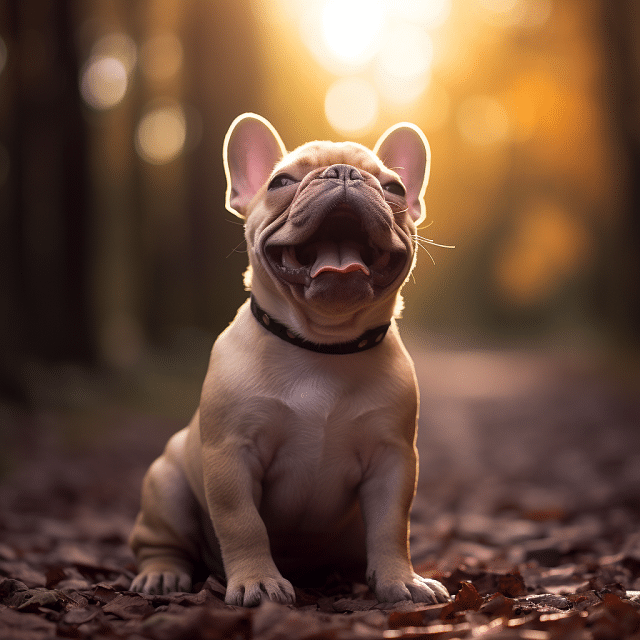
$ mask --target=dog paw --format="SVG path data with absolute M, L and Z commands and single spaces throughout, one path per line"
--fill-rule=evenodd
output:
M 228 584 L 224 603 L 237 606 L 252 607 L 259 605 L 262 601 L 266 599 L 284 604 L 293 604 L 295 601 L 295 593 L 292 584 L 281 576 L 258 579 L 230 579 Z
M 390 602 L 411 601 L 418 603 L 434 604 L 447 602 L 451 600 L 450 596 L 446 588 L 438 581 L 425 578 L 411 571 L 410 575 L 402 578 L 376 579 L 375 574 L 369 580 L 372 589 L 380 602 Z
M 189 574 L 182 572 L 178 573 L 166 571 L 164 572 L 151 572 L 139 574 L 133 581 L 130 588 L 131 591 L 152 595 L 165 595 L 174 592 L 190 592 L 192 588 L 192 582 Z

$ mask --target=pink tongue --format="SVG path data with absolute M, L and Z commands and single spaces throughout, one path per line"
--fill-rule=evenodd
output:
M 370 271 L 364 263 L 362 259 L 358 245 L 356 243 L 347 241 L 338 243 L 334 241 L 324 240 L 316 243 L 315 248 L 317 252 L 316 259 L 311 269 L 310 275 L 313 278 L 324 272 L 348 273 L 359 270 L 363 271 L 366 275 L 370 275 Z

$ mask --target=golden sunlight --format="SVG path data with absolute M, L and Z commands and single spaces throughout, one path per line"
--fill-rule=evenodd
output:
M 408 105 L 416 101 L 428 87 L 433 56 L 433 44 L 431 38 L 421 26 L 411 23 L 398 22 L 389 29 L 382 41 L 376 61 L 375 76 L 378 89 L 387 102 L 395 106 L 403 106 Z
M 542 200 L 530 203 L 518 218 L 513 230 L 496 259 L 495 268 L 495 279 L 502 293 L 510 302 L 525 305 L 535 303 L 554 292 L 583 268 L 593 248 L 588 230 L 578 216 L 573 216 L 556 203 Z
M 427 91 L 430 84 L 434 53 L 432 34 L 450 18 L 453 0 L 310 0 L 301 11 L 301 35 L 306 46 L 319 63 L 334 75 L 349 78 L 361 77 L 356 86 L 352 81 L 342 83 L 335 81 L 325 95 L 325 114 L 328 121 L 336 131 L 351 135 L 365 135 L 384 106 L 399 109 L 415 104 Z M 364 106 L 364 113 L 353 114 L 354 99 Z M 361 95 L 355 93 L 354 86 L 366 87 Z M 338 103 L 343 97 L 347 102 Z
M 385 8 L 382 0 L 326 0 L 322 12 L 322 34 L 329 51 L 340 60 L 350 63 L 364 63 L 375 54 L 376 46 L 383 28 L 385 16 Z
M 427 73 L 430 69 L 433 58 L 433 44 L 432 40 L 422 27 L 416 24 L 408 23 L 399 23 L 389 30 L 382 42 L 380 49 L 378 62 L 382 69 L 389 74 L 401 78 L 417 78 Z
M 502 104 L 492 97 L 483 95 L 475 95 L 465 99 L 458 109 L 458 127 L 461 134 L 467 141 L 479 146 L 487 146 L 499 144 L 506 142 L 510 136 L 510 123 L 508 113 Z
M 374 87 L 367 81 L 361 78 L 344 78 L 336 81 L 328 90 L 325 101 L 325 114 L 332 127 L 337 131 L 345 135 L 358 136 L 363 135 L 369 131 L 375 123 L 378 112 L 378 98 Z M 350 108 L 345 108 L 346 104 Z
M 387 6 L 389 14 L 393 17 L 398 17 L 421 24 L 428 28 L 435 28 L 441 26 L 448 18 L 451 12 L 452 6 L 452 0 L 387 0 Z
M 480 18 L 487 24 L 505 28 L 519 25 L 532 27 L 539 26 L 547 20 L 551 12 L 551 0 L 538 0 L 534 2 L 530 0 L 476 0 L 475 8 Z

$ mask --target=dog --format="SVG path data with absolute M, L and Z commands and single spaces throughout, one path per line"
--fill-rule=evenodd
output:
M 413 364 L 400 339 L 395 319 L 403 308 L 400 291 L 415 263 L 415 229 L 424 217 L 424 196 L 430 165 L 430 151 L 424 134 L 414 125 L 402 123 L 385 131 L 372 151 L 358 143 L 309 142 L 288 154 L 274 126 L 256 114 L 244 114 L 235 120 L 226 135 L 223 154 L 227 180 L 226 209 L 244 219 L 249 265 L 243 280 L 251 296 L 240 308 L 232 324 L 215 340 L 199 406 L 190 424 L 170 439 L 162 455 L 150 466 L 142 486 L 141 508 L 129 540 L 140 568 L 131 590 L 151 594 L 191 590 L 194 570 L 200 565 L 226 581 L 226 604 L 255 607 L 264 599 L 293 604 L 296 595 L 290 579 L 327 568 L 361 573 L 380 602 L 412 601 L 426 603 L 446 602 L 450 596 L 442 584 L 414 573 L 409 552 L 409 515 L 417 480 L 416 440 L 418 393 Z

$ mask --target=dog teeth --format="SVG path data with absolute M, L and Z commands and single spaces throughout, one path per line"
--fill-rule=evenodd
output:
M 298 260 L 295 253 L 295 249 L 291 246 L 287 246 L 283 248 L 282 255 L 282 264 L 285 268 L 292 269 L 299 269 L 303 266 Z

